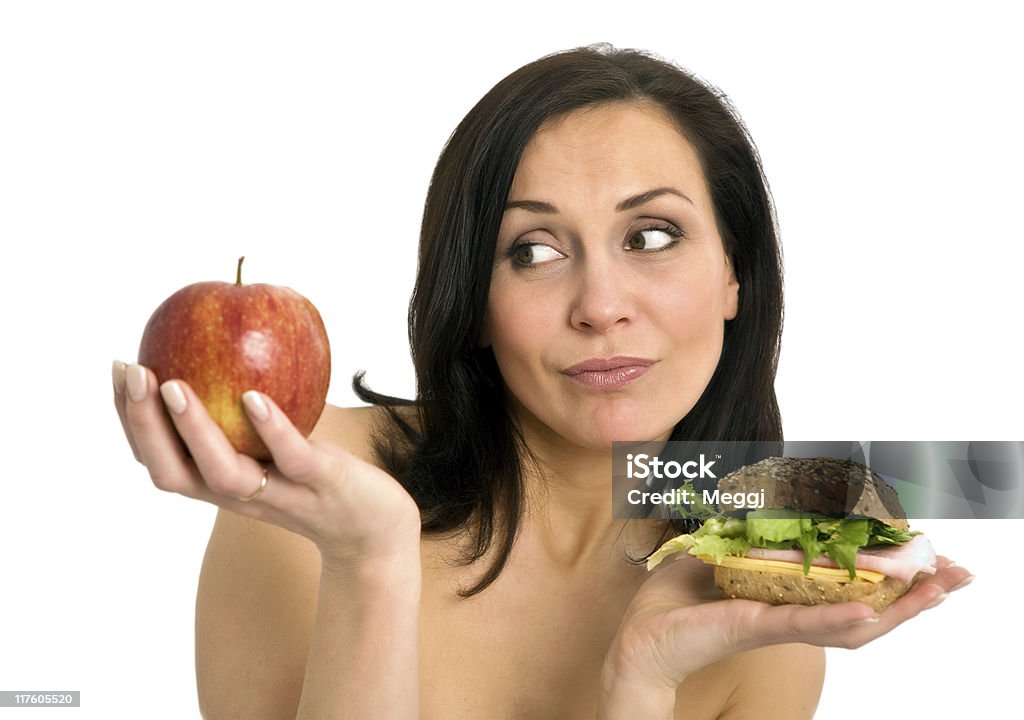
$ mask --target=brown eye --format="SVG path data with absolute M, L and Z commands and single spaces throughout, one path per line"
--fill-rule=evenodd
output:
M 675 244 L 678 238 L 682 237 L 683 233 L 674 227 L 666 226 L 657 226 L 643 229 L 635 233 L 626 240 L 626 248 L 630 250 L 644 250 L 653 251 L 665 249 Z
M 551 247 L 542 243 L 527 243 L 514 246 L 509 251 L 509 255 L 516 264 L 525 267 L 530 266 L 534 266 L 554 260 L 564 258 L 563 254 Z
M 532 264 L 534 253 L 532 245 L 526 244 L 528 245 L 522 245 L 515 250 L 514 257 L 517 262 L 524 265 Z
M 630 250 L 641 250 L 646 248 L 646 239 L 642 233 L 637 233 L 628 239 L 628 244 Z

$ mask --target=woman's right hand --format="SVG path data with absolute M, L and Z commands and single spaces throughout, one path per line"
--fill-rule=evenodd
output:
M 159 387 L 154 372 L 140 365 L 115 362 L 113 366 L 114 402 L 128 441 L 138 461 L 147 467 L 153 482 L 159 489 L 202 500 L 239 514 L 274 524 L 310 539 L 319 548 L 324 566 L 344 568 L 370 561 L 390 559 L 412 552 L 419 542 L 420 516 L 414 500 L 392 476 L 332 443 L 304 437 L 268 396 L 251 390 L 242 398 L 247 414 L 272 455 L 273 462 L 267 465 L 268 481 L 263 491 L 250 501 L 243 501 L 260 487 L 265 465 L 236 451 L 186 382 L 172 379 Z

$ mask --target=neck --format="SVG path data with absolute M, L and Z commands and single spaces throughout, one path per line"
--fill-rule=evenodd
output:
M 625 553 L 636 558 L 647 552 L 660 533 L 663 524 L 615 519 L 612 515 L 612 454 L 610 448 L 594 450 L 575 445 L 551 433 L 523 428 L 525 439 L 535 462 L 527 461 L 525 471 L 527 506 L 524 522 L 538 546 L 554 563 L 569 568 L 607 560 L 621 561 Z

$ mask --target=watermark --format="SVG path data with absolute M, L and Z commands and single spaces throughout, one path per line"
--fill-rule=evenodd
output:
M 689 479 L 702 478 L 717 478 L 712 469 L 715 461 L 707 461 L 704 454 L 699 455 L 699 460 L 691 460 L 681 463 L 675 460 L 662 461 L 659 457 L 643 453 L 634 454 L 629 452 L 626 456 L 628 478 L 648 479 L 648 485 L 655 479 L 675 479 L 681 477 Z
M 613 443 L 613 511 L 616 518 L 678 519 L 702 514 L 773 508 L 772 493 L 780 474 L 790 476 L 797 464 L 810 491 L 845 483 L 844 495 L 831 503 L 850 513 L 878 487 L 876 477 L 883 481 L 882 503 L 897 509 L 909 519 L 936 518 L 962 519 L 999 518 L 1024 518 L 1024 441 L 807 441 L 731 442 L 672 441 L 663 443 Z M 807 459 L 803 464 L 766 462 L 769 458 Z M 742 483 L 735 480 L 740 472 L 745 472 Z M 822 462 L 818 459 L 832 459 L 843 464 Z
M 6 691 L 0 690 L 0 707 L 80 707 L 80 691 L 50 691 L 28 690 Z
M 686 488 L 677 488 L 662 492 L 646 492 L 635 488 L 627 492 L 627 501 L 630 505 L 657 504 L 671 507 L 684 506 L 692 507 L 700 504 L 717 506 L 726 505 L 740 509 L 761 509 L 765 507 L 765 493 L 764 489 L 752 492 L 723 492 L 719 489 L 698 491 Z

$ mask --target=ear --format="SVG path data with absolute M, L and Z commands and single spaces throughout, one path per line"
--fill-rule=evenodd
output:
M 726 256 L 726 266 L 728 273 L 728 278 L 724 290 L 724 320 L 732 320 L 738 315 L 739 295 L 739 290 L 740 286 L 736 277 L 734 268 L 730 257 Z

